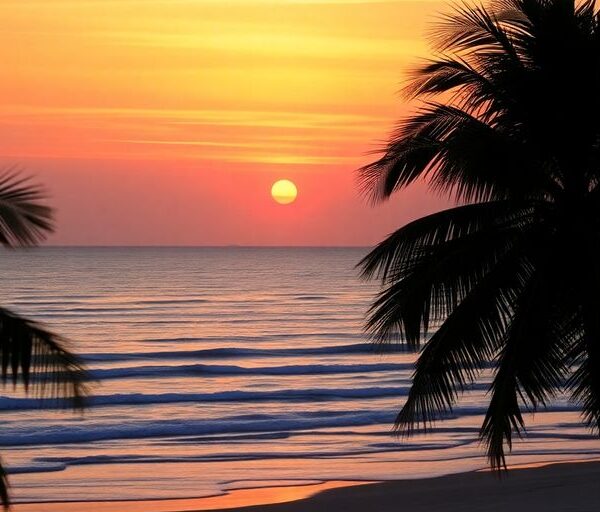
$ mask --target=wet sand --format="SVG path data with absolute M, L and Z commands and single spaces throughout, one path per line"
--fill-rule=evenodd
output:
M 373 482 L 349 481 L 329 481 L 321 483 L 296 485 L 285 485 L 272 487 L 241 489 L 230 490 L 227 494 L 208 497 L 176 499 L 125 501 L 102 501 L 34 503 L 18 504 L 13 507 L 13 512 L 144 512 L 188 512 L 240 508 L 244 509 L 250 506 L 281 503 L 295 501 L 310 497 L 322 491 L 344 487 L 367 485 Z
M 23 504 L 14 506 L 15 512 L 72 512 L 85 510 L 91 512 L 176 512 L 210 510 L 226 510 L 230 512 L 310 512 L 315 511 L 372 512 L 531 512 L 535 511 L 554 512 L 600 512 L 600 462 L 559 463 L 542 467 L 512 470 L 501 479 L 489 472 L 471 472 L 426 479 L 393 481 L 376 483 L 354 482 L 327 482 L 322 484 L 236 490 L 224 496 L 181 500 L 157 500 L 153 501 Z

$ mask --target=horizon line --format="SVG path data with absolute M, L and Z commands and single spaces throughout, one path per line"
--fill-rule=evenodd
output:
M 290 248 L 299 249 L 303 248 L 324 249 L 368 249 L 373 246 L 367 245 L 257 245 L 235 244 L 210 244 L 205 245 L 163 244 L 43 244 L 36 246 L 28 247 L 12 248 L 7 250 L 21 249 L 58 248 L 244 248 L 285 249 Z

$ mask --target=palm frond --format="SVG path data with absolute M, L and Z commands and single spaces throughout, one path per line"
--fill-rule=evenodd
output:
M 0 308 L 0 343 L 1 373 L 4 384 L 10 376 L 13 386 L 22 383 L 27 392 L 38 398 L 59 400 L 76 408 L 82 408 L 84 398 L 87 393 L 86 381 L 88 380 L 85 369 L 77 357 L 67 349 L 67 342 L 59 336 L 28 320 L 4 308 Z
M 41 188 L 31 182 L 29 178 L 23 177 L 15 169 L 9 169 L 0 174 L 0 244 L 8 247 L 33 245 L 44 239 L 46 234 L 53 230 L 52 217 L 52 210 L 43 203 L 45 196 Z
M 1 459 L 0 461 L 0 502 L 5 510 L 9 510 L 10 500 L 9 490 L 10 486 L 8 476 L 4 468 Z
M 509 233 L 502 236 L 488 234 L 476 236 L 473 244 L 464 243 L 456 244 L 451 242 L 439 247 L 428 256 L 420 259 L 413 270 L 405 277 L 393 282 L 382 291 L 371 307 L 365 329 L 376 343 L 386 343 L 398 339 L 406 342 L 411 349 L 418 348 L 424 334 L 428 332 L 430 326 L 450 314 L 473 287 L 476 282 L 487 273 L 499 256 L 509 248 L 513 238 Z
M 66 341 L 37 324 L 18 315 L 4 308 L 0 308 L 0 352 L 2 381 L 5 386 L 9 377 L 14 387 L 22 382 L 25 392 L 37 398 L 55 400 L 66 406 L 70 405 L 76 409 L 82 409 L 87 391 L 88 376 L 82 364 L 76 356 L 68 350 Z M 0 462 L 0 501 L 6 510 L 10 504 L 8 478 Z
M 552 173 L 537 164 L 532 155 L 522 149 L 522 145 L 508 133 L 489 123 L 475 117 L 466 111 L 449 105 L 429 103 L 414 117 L 401 124 L 391 138 L 381 158 L 359 170 L 359 178 L 362 188 L 375 201 L 387 198 L 395 191 L 407 187 L 420 178 L 427 180 L 434 190 L 449 195 L 462 202 L 475 202 L 521 198 L 535 191 L 542 199 L 560 188 Z
M 389 277 L 391 272 L 398 273 L 398 267 L 417 256 L 421 255 L 426 249 L 443 243 L 458 239 L 489 228 L 509 227 L 515 218 L 524 221 L 529 214 L 528 210 L 508 201 L 497 201 L 465 205 L 441 211 L 418 219 L 404 226 L 390 235 L 365 256 L 359 263 L 362 277 L 366 279 L 377 278 L 386 281 Z
M 530 270 L 520 254 L 520 248 L 509 253 L 488 273 L 483 277 L 447 318 L 426 344 L 417 362 L 409 395 L 396 420 L 396 428 L 401 434 L 411 435 L 419 426 L 427 430 L 430 425 L 450 411 L 457 397 L 471 384 L 485 364 L 490 362 L 501 346 L 501 342 L 508 327 L 511 314 L 511 305 L 522 289 L 522 281 Z
M 480 123 L 467 112 L 448 105 L 432 103 L 423 107 L 417 115 L 401 123 L 390 139 L 381 158 L 359 170 L 359 179 L 362 189 L 376 201 L 387 198 L 395 191 L 409 186 L 419 178 L 426 178 L 443 160 L 446 142 L 453 134 L 459 131 L 467 122 Z
M 495 89 L 493 82 L 480 71 L 472 67 L 468 61 L 456 56 L 443 56 L 426 63 L 415 70 L 410 80 L 406 86 L 405 91 L 409 98 L 421 97 L 425 95 L 436 95 L 457 89 L 483 97 L 487 91 L 491 92 Z
M 566 385 L 572 394 L 573 399 L 581 405 L 584 419 L 591 430 L 600 434 L 600 318 L 598 312 L 600 308 L 600 301 L 598 297 L 598 291 L 600 284 L 600 265 L 597 258 L 600 253 L 598 249 L 587 255 L 591 272 L 578 276 L 584 283 L 579 289 L 581 293 L 581 333 L 574 346 L 575 362 L 579 364 Z
M 437 49 L 443 52 L 451 51 L 455 54 L 469 56 L 491 56 L 505 60 L 510 60 L 516 69 L 522 65 L 521 58 L 512 38 L 504 23 L 500 22 L 497 13 L 490 11 L 481 5 L 465 5 L 455 6 L 453 12 L 444 16 L 441 23 L 436 26 L 433 33 Z
M 529 279 L 526 288 L 514 305 L 510 326 L 503 341 L 503 349 L 498 358 L 498 368 L 492 384 L 490 403 L 482 426 L 480 435 L 487 447 L 488 458 L 493 469 L 506 468 L 504 445 L 512 449 L 512 434 L 520 435 L 524 428 L 524 421 L 521 408 L 526 406 L 532 411 L 545 406 L 561 387 L 567 373 L 566 356 L 568 344 L 560 334 L 560 311 L 554 311 L 556 289 L 552 289 L 547 275 L 543 275 L 538 268 Z

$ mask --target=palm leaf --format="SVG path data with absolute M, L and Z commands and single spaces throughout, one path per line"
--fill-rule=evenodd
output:
M 522 280 L 529 272 L 527 264 L 519 254 L 521 249 L 515 249 L 508 254 L 488 274 L 484 276 L 470 292 L 456 307 L 427 343 L 419 357 L 413 377 L 413 383 L 406 402 L 396 420 L 396 427 L 401 434 L 410 435 L 418 428 L 428 429 L 430 425 L 450 411 L 457 398 L 474 380 L 482 368 L 491 361 L 498 350 L 509 323 L 512 302 L 521 294 Z
M 14 387 L 21 383 L 26 393 L 38 398 L 55 400 L 78 409 L 82 409 L 87 391 L 86 385 L 87 376 L 83 365 L 75 355 L 68 350 L 68 344 L 64 339 L 41 326 L 6 309 L 0 307 L 0 343 L 1 375 L 4 385 L 10 377 Z M 46 234 L 52 231 L 52 210 L 42 202 L 45 197 L 42 189 L 13 169 L 9 169 L 0 174 L 0 244 L 6 247 L 27 246 L 34 245 L 44 239 Z M 0 463 L 0 500 L 6 509 L 9 505 L 8 482 L 6 473 Z
M 428 248 L 442 243 L 460 239 L 471 234 L 482 231 L 488 228 L 498 228 L 502 226 L 510 226 L 514 218 L 524 219 L 529 214 L 528 210 L 508 201 L 497 201 L 465 205 L 441 211 L 416 220 L 404 226 L 390 235 L 361 260 L 358 265 L 361 269 L 362 277 L 368 279 L 375 277 L 384 281 L 388 279 L 391 273 L 398 274 L 400 267 L 420 255 Z
M 560 312 L 552 310 L 556 297 L 556 290 L 549 286 L 549 278 L 538 269 L 528 280 L 526 288 L 515 303 L 509 328 L 503 341 L 503 349 L 498 358 L 498 368 L 492 384 L 490 403 L 481 430 L 481 437 L 487 446 L 488 458 L 493 469 L 506 468 L 504 446 L 512 447 L 512 433 L 520 435 L 524 428 L 524 422 L 521 409 L 524 405 L 534 412 L 541 406 L 545 406 L 561 387 L 568 370 L 566 359 L 568 344 L 566 338 L 561 335 Z
M 595 433 L 600 433 L 600 318 L 598 312 L 600 308 L 600 301 L 598 297 L 598 291 L 600 284 L 600 265 L 597 258 L 600 253 L 599 248 L 592 248 L 586 256 L 589 264 L 586 268 L 592 271 L 583 275 L 579 274 L 577 278 L 583 282 L 580 289 L 583 304 L 581 310 L 581 329 L 573 348 L 575 362 L 578 366 L 566 385 L 571 391 L 574 400 L 581 404 L 585 422 Z
M 359 178 L 362 188 L 375 201 L 387 198 L 395 191 L 407 187 L 420 178 L 428 181 L 433 190 L 452 196 L 458 201 L 471 202 L 523 198 L 535 190 L 541 199 L 558 188 L 552 169 L 541 166 L 537 163 L 535 155 L 523 151 L 521 143 L 512 135 L 462 109 L 438 103 L 427 103 L 416 116 L 401 124 L 391 138 L 381 159 L 359 169 Z
M 86 381 L 88 380 L 86 372 L 80 360 L 68 350 L 66 341 L 37 324 L 0 307 L 0 342 L 1 374 L 4 385 L 9 377 L 14 387 L 21 382 L 26 392 L 37 398 L 57 400 L 66 406 L 70 405 L 77 409 L 82 409 L 87 392 Z M 8 481 L 4 470 L 0 464 L 0 499 L 5 508 L 9 506 Z
M 41 187 L 31 183 L 29 179 L 21 177 L 18 172 L 10 169 L 0 174 L 0 244 L 8 247 L 33 245 L 45 238 L 45 234 L 52 231 L 52 210 L 41 202 L 45 197 Z
M 71 403 L 76 408 L 82 408 L 83 398 L 86 394 L 86 373 L 82 364 L 76 356 L 68 350 L 66 340 L 38 325 L 4 308 L 0 308 L 0 339 L 1 375 L 5 384 L 9 376 L 14 386 L 22 381 L 25 391 L 37 397 L 63 400 Z
M 464 239 L 444 243 L 431 250 L 413 262 L 413 267 L 402 277 L 393 276 L 390 284 L 384 288 L 371 307 L 366 329 L 377 342 L 382 343 L 398 337 L 406 341 L 411 348 L 418 348 L 422 333 L 427 331 L 430 324 L 446 318 L 471 291 L 482 278 L 491 271 L 516 242 L 514 232 L 510 230 L 502 231 L 489 230 L 484 232 L 471 235 Z
M 0 502 L 6 511 L 9 507 L 10 503 L 9 488 L 9 484 L 8 477 L 0 459 Z

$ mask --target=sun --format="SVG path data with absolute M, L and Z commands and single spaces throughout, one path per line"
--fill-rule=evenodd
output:
M 295 201 L 297 194 L 297 188 L 295 184 L 291 181 L 286 179 L 282 179 L 275 182 L 272 186 L 271 190 L 271 194 L 273 198 L 277 203 L 282 204 L 289 204 Z

